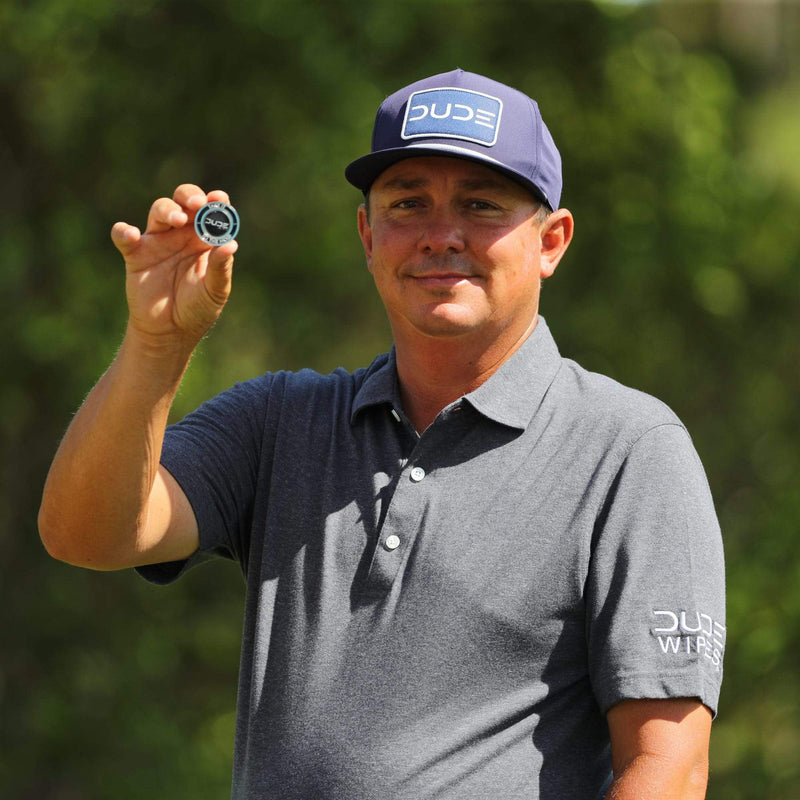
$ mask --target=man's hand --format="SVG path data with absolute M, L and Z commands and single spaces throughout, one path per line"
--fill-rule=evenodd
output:
M 234 240 L 218 248 L 210 247 L 196 235 L 193 222 L 196 212 L 208 201 L 229 202 L 227 194 L 221 191 L 206 193 L 197 185 L 183 184 L 176 189 L 172 198 L 159 198 L 150 208 L 145 231 L 121 221 L 114 225 L 111 234 L 113 242 L 124 258 L 127 272 L 126 288 L 130 317 L 128 330 L 152 342 L 192 349 L 217 320 L 230 294 L 233 260 L 238 245 Z

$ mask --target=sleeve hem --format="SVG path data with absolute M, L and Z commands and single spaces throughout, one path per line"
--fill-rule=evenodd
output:
M 156 585 L 165 586 L 174 582 L 185 574 L 191 568 L 207 560 L 210 556 L 199 548 L 195 553 L 188 558 L 183 560 L 159 563 L 140 566 L 135 568 L 136 573 L 149 582 Z
M 711 711 L 713 716 L 717 716 L 720 687 L 719 682 L 702 674 L 682 672 L 675 673 L 638 673 L 621 676 L 595 687 L 595 695 L 603 713 L 607 713 L 612 706 L 624 700 L 635 699 L 669 699 L 683 697 L 696 697 Z

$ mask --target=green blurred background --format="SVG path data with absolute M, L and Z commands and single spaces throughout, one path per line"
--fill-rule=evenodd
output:
M 40 548 L 35 521 L 44 475 L 71 414 L 115 354 L 125 322 L 122 266 L 107 233 L 118 218 L 142 225 L 151 201 L 185 180 L 228 190 L 243 219 L 234 293 L 223 318 L 193 361 L 175 408 L 176 417 L 237 380 L 276 368 L 361 366 L 389 344 L 388 329 L 363 261 L 353 222 L 360 195 L 342 177 L 343 166 L 368 148 L 374 110 L 386 94 L 419 77 L 461 66 L 518 86 L 538 99 L 565 161 L 564 203 L 577 217 L 577 240 L 543 293 L 543 310 L 564 354 L 667 401 L 688 425 L 707 469 L 726 540 L 729 590 L 728 648 L 721 709 L 712 738 L 711 800 L 800 799 L 800 535 L 800 435 L 798 431 L 800 254 L 800 4 L 790 3 L 421 2 L 216 1 L 34 0 L 0 4 L 0 274 L 2 477 L 0 484 L 0 797 L 25 800 L 226 798 L 229 790 L 243 587 L 237 568 L 227 563 L 203 566 L 169 589 L 150 587 L 130 572 L 98 574 L 55 563 Z

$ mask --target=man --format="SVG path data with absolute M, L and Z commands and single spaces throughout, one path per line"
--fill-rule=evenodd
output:
M 709 729 L 718 698 L 725 636 L 722 547 L 705 476 L 684 427 L 665 405 L 561 358 L 538 308 L 540 281 L 553 273 L 573 237 L 573 216 L 560 206 L 560 158 L 535 102 L 516 90 L 460 69 L 408 86 L 385 100 L 376 117 L 372 152 L 347 167 L 346 177 L 366 195 L 357 220 L 366 259 L 392 326 L 394 349 L 354 374 L 272 373 L 232 388 L 165 432 L 168 410 L 193 348 L 219 315 L 230 291 L 235 242 L 212 250 L 192 233 L 192 217 L 206 201 L 228 198 L 187 184 L 152 205 L 145 232 L 121 222 L 111 237 L 126 260 L 130 318 L 121 351 L 72 422 L 51 468 L 40 514 L 40 531 L 52 555 L 99 570 L 136 566 L 150 581 L 167 582 L 212 553 L 239 560 L 248 581 L 240 678 L 233 792 L 234 798 L 369 798 L 695 799 L 705 796 Z

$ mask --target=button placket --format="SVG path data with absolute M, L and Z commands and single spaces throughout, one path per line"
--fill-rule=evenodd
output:
M 413 466 L 413 453 L 404 466 L 389 504 L 379 540 L 373 554 L 368 572 L 365 588 L 365 593 L 374 597 L 382 596 L 390 590 L 414 546 L 425 511 L 428 504 L 427 494 L 421 483 L 428 475 L 425 469 L 417 465 Z

